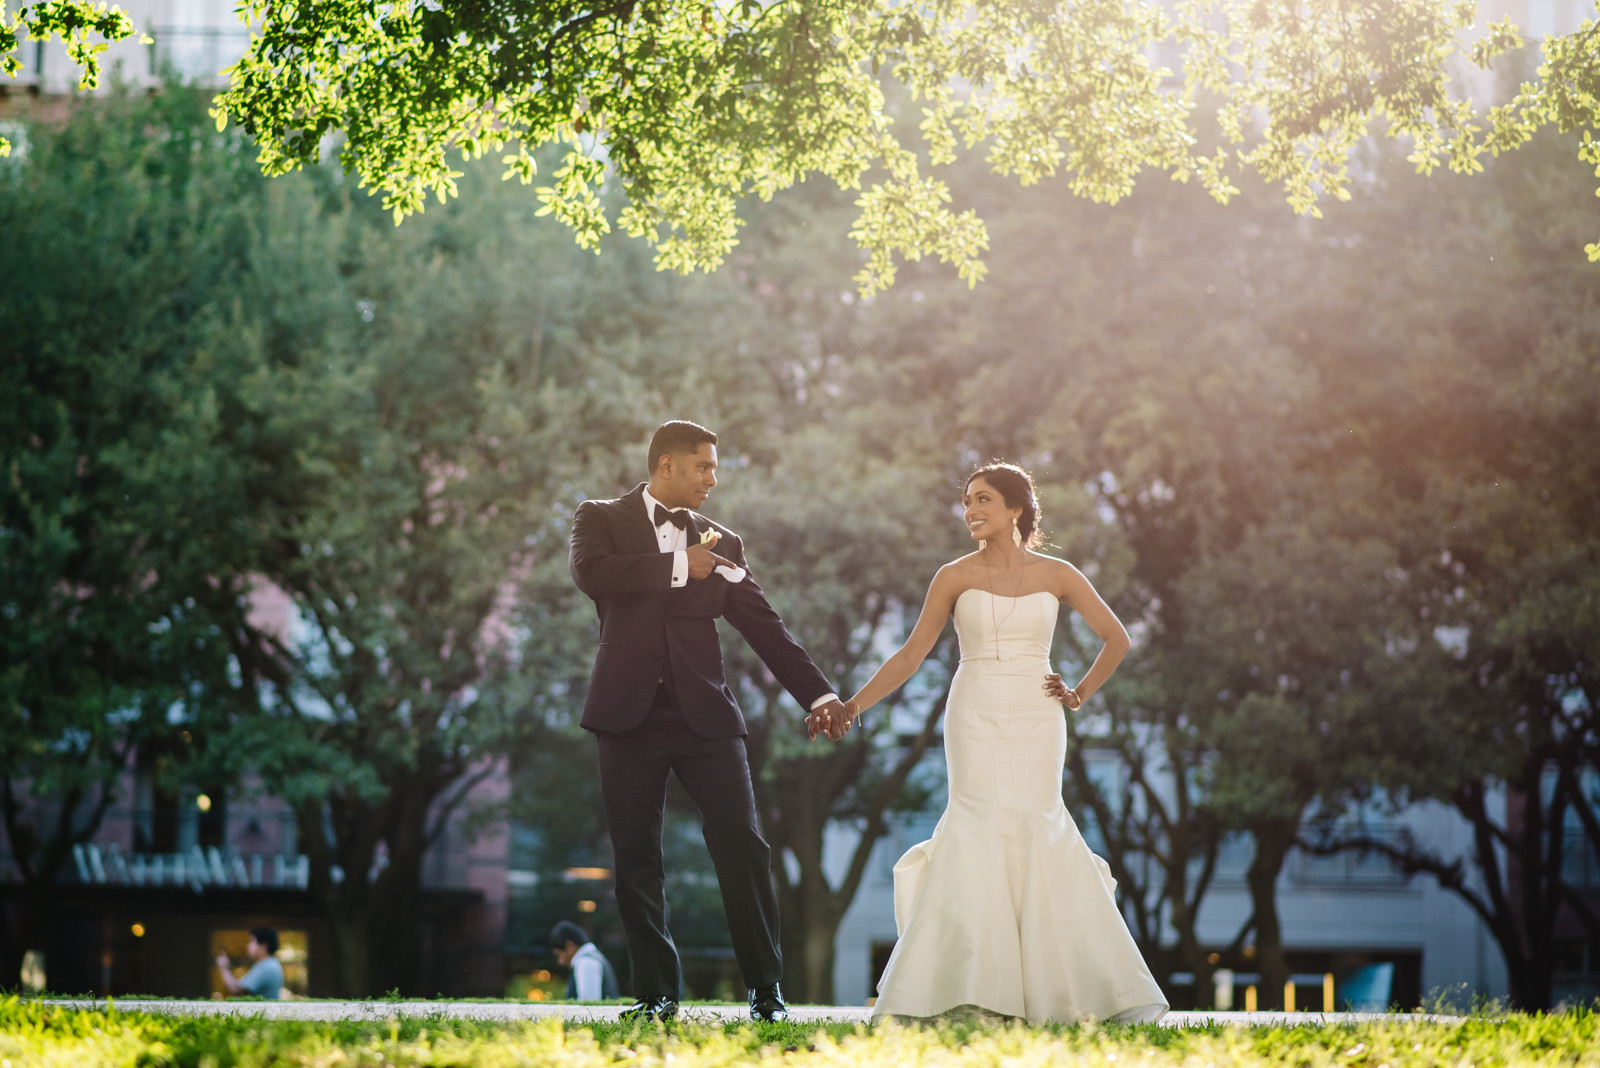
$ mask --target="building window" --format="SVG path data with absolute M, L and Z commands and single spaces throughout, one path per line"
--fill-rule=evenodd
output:
M 1381 853 L 1349 850 L 1323 856 L 1296 849 L 1290 856 L 1288 867 L 1291 881 L 1303 885 L 1344 885 L 1403 886 L 1409 879 Z M 1379 826 L 1368 830 L 1368 836 L 1375 840 L 1397 845 L 1403 840 L 1399 828 Z
M 1575 888 L 1600 888 L 1600 857 L 1584 831 L 1567 829 L 1563 834 L 1562 881 Z

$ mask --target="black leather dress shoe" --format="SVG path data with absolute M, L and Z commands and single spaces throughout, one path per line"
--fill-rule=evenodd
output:
M 667 996 L 642 997 L 633 1005 L 620 1014 L 620 1020 L 624 1022 L 634 1021 L 645 1022 L 653 1021 L 667 1022 L 676 1018 L 679 1010 L 679 1002 Z
M 749 994 L 750 1009 L 752 1018 L 770 1022 L 790 1020 L 790 1016 L 778 984 L 772 985 L 751 990 Z

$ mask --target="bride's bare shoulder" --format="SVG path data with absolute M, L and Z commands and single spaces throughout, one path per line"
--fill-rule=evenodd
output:
M 957 595 L 969 587 L 979 584 L 979 571 L 976 565 L 977 554 L 975 553 L 948 562 L 940 567 L 934 576 L 932 587 L 952 597 Z
M 940 574 L 946 575 L 952 578 L 960 579 L 969 585 L 973 583 L 982 570 L 982 560 L 980 552 L 976 551 L 950 561 L 941 567 Z
M 970 576 L 958 566 L 962 561 L 957 560 L 941 566 L 934 576 L 929 586 L 925 603 L 925 611 L 932 610 L 938 613 L 947 613 L 952 610 L 956 599 L 973 584 Z
M 1066 595 L 1086 580 L 1081 571 L 1068 560 L 1035 552 L 1038 564 L 1046 569 L 1049 588 L 1062 596 Z

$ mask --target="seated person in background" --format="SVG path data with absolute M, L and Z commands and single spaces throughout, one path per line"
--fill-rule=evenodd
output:
M 216 961 L 223 982 L 230 995 L 250 995 L 277 1000 L 280 996 L 284 980 L 283 967 L 275 955 L 279 947 L 279 938 L 275 929 L 268 927 L 258 927 L 251 930 L 251 939 L 247 947 L 247 954 L 253 963 L 242 978 L 234 978 L 230 959 L 226 953 L 219 954 Z
M 565 997 L 570 1000 L 595 1001 L 614 999 L 620 996 L 620 987 L 612 965 L 590 940 L 586 932 L 578 925 L 569 921 L 556 923 L 550 934 L 552 952 L 560 964 L 571 969 Z

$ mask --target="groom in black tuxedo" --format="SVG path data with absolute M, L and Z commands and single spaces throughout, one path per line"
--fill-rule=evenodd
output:
M 666 924 L 662 846 L 663 809 L 668 772 L 674 772 L 702 813 L 704 837 L 717 873 L 729 930 L 755 1018 L 787 1019 L 779 983 L 782 971 L 777 903 L 771 872 L 771 849 L 760 835 L 745 744 L 747 728 L 725 676 L 715 618 L 722 617 L 736 628 L 787 691 L 808 711 L 808 732 L 838 735 L 849 718 L 830 684 L 788 631 L 747 569 L 739 536 L 695 513 L 716 483 L 717 435 L 693 423 L 673 420 L 656 430 L 648 450 L 649 481 L 618 499 L 584 501 L 574 514 L 569 566 L 576 585 L 595 603 L 602 628 L 581 725 L 597 736 L 603 805 L 614 850 L 616 897 L 628 944 L 636 1003 L 624 1016 L 669 1019 L 677 1014 L 682 982 L 681 963 Z

